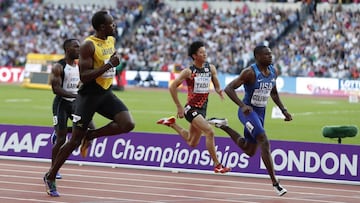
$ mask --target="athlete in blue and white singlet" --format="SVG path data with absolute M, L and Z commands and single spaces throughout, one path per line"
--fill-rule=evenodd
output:
M 266 46 L 261 45 L 254 48 L 254 54 L 256 63 L 244 69 L 237 78 L 236 78 L 227 85 L 224 91 L 229 97 L 238 107 L 238 117 L 244 127 L 244 138 L 238 133 L 227 125 L 216 125 L 228 134 L 236 144 L 239 147 L 249 156 L 253 156 L 256 152 L 259 146 L 261 149 L 261 157 L 270 177 L 274 188 L 278 195 L 282 196 L 288 191 L 278 183 L 279 182 L 275 176 L 273 162 L 270 151 L 270 145 L 264 127 L 264 121 L 267 102 L 270 97 L 281 110 L 285 117 L 284 121 L 291 121 L 292 117 L 284 106 L 280 99 L 276 86 L 276 80 L 277 74 L 272 64 L 272 54 L 270 48 Z M 236 91 L 240 86 L 243 86 L 245 90 L 245 94 L 242 100 L 238 97 Z
M 276 74 L 272 64 L 268 66 L 269 76 L 264 76 L 259 69 L 258 65 L 255 63 L 250 66 L 253 71 L 255 75 L 255 82 L 251 84 L 248 83 L 244 84 L 245 94 L 243 100 L 244 104 L 251 106 L 253 110 L 257 115 L 251 113 L 247 116 L 243 113 L 240 107 L 238 111 L 238 116 L 240 120 L 245 126 L 244 133 L 245 137 L 248 141 L 256 143 L 256 136 L 260 134 L 265 132 L 264 127 L 263 129 L 264 124 L 264 120 L 267 102 L 273 88 L 276 84 Z

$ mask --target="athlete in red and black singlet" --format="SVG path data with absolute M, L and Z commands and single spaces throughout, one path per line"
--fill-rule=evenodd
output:
M 212 77 L 210 69 L 209 63 L 205 62 L 204 67 L 200 69 L 193 65 L 189 67 L 192 72 L 191 76 L 192 77 L 186 80 L 186 81 L 188 88 L 187 105 L 198 108 L 205 108 L 206 110 L 208 100 L 209 92 L 209 87 L 210 83 L 207 83 L 208 86 L 200 93 L 196 93 L 195 81 L 195 77 L 205 77 L 209 79 L 208 81 L 210 82 Z

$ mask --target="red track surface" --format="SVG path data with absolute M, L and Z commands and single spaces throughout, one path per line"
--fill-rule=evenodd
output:
M 250 203 L 345 203 L 360 203 L 360 186 L 282 180 L 281 183 L 289 192 L 282 197 L 278 197 L 271 185 L 269 179 L 251 178 L 223 175 L 210 175 L 143 170 L 90 166 L 82 166 L 65 164 L 61 170 L 63 179 L 57 181 L 58 189 L 61 197 L 51 197 L 46 194 L 42 178 L 44 174 L 48 169 L 49 163 L 21 161 L 0 160 L 0 203 L 25 203 L 30 202 L 39 203 L 43 202 L 100 203 L 150 202 L 159 203 L 218 203 L 227 202 Z

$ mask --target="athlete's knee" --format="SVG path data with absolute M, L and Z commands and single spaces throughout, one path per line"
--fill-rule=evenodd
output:
M 74 149 L 78 147 L 79 146 L 80 146 L 82 140 L 86 135 L 86 131 L 80 128 L 75 128 L 75 129 L 72 134 L 71 139 L 66 143 L 70 145 L 71 145 L 73 149 L 74 147 Z
M 262 135 L 257 136 L 257 141 L 261 147 L 262 151 L 265 152 L 263 151 L 268 151 L 270 148 L 270 143 L 266 135 L 264 134 L 260 134 Z
M 256 153 L 256 150 L 249 149 L 249 150 L 244 151 L 246 155 L 247 154 L 249 157 L 253 157 Z
M 126 133 L 132 131 L 135 127 L 135 123 L 132 121 L 127 121 L 121 124 L 120 123 L 120 127 L 122 128 L 122 131 Z
M 252 143 L 246 142 L 243 146 L 243 150 L 245 153 L 246 154 L 250 157 L 253 157 L 256 153 L 257 149 L 257 145 L 256 143 Z
M 213 129 L 214 128 L 206 128 L 208 129 L 204 129 L 203 131 L 206 137 L 206 139 L 213 139 L 215 135 L 215 133 Z
M 54 144 L 62 146 L 66 141 L 66 136 L 58 136 L 56 139 L 56 143 Z

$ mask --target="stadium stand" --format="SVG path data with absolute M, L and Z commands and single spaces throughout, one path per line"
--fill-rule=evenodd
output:
M 357 0 L 348 2 L 357 6 L 342 6 L 310 0 L 288 4 L 282 1 L 263 8 L 259 5 L 265 2 L 251 2 L 221 1 L 222 8 L 218 7 L 217 1 L 195 2 L 201 6 L 188 7 L 181 1 L 135 0 L 119 1 L 93 1 L 97 3 L 80 4 L 83 1 L 75 1 L 79 4 L 69 4 L 67 0 L 42 1 L 38 0 L 1 1 L 1 7 L 0 34 L 1 38 L 0 47 L 0 66 L 24 66 L 27 53 L 62 54 L 61 41 L 69 37 L 74 37 L 81 40 L 92 32 L 89 28 L 89 19 L 92 13 L 101 8 L 108 9 L 112 12 L 118 27 L 118 47 L 130 56 L 127 67 L 130 70 L 172 71 L 176 68 L 186 66 L 190 63 L 184 48 L 194 39 L 204 39 L 209 45 L 208 54 L 213 63 L 217 65 L 219 72 L 237 74 L 253 60 L 252 51 L 256 44 L 263 43 L 272 47 L 275 61 L 281 74 L 285 76 L 309 76 L 347 78 L 358 78 L 360 69 L 360 48 L 358 39 L 360 34 L 359 4 Z M 11 5 L 2 2 L 12 2 Z M 283 5 L 292 5 L 287 7 Z

